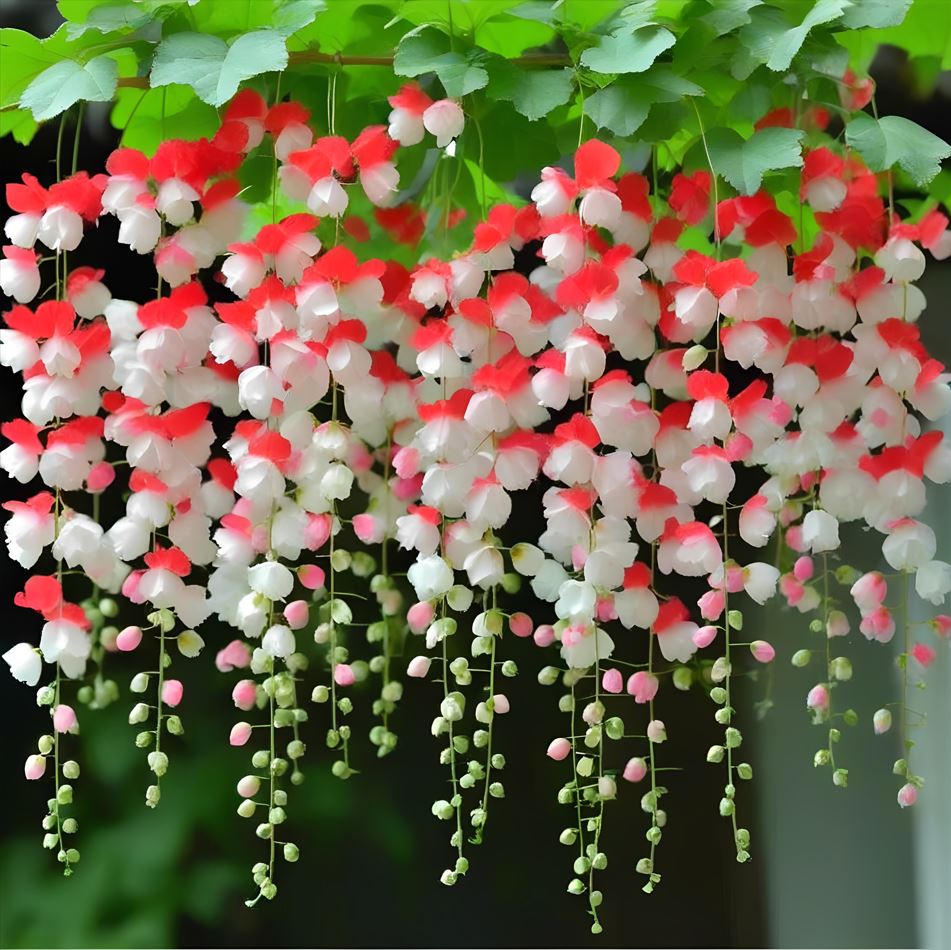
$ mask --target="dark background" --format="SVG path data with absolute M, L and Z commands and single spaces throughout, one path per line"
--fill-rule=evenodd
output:
M 660 763 L 684 766 L 684 771 L 664 773 L 668 824 L 656 860 L 664 880 L 651 897 L 643 896 L 633 865 L 646 851 L 647 816 L 637 807 L 641 788 L 625 787 L 606 809 L 605 846 L 611 865 L 601 874 L 603 937 L 591 938 L 585 900 L 565 892 L 575 851 L 557 844 L 559 831 L 572 823 L 572 810 L 556 805 L 555 794 L 569 770 L 543 756 L 548 740 L 565 731 L 566 716 L 557 712 L 558 686 L 543 692 L 535 682 L 535 672 L 549 657 L 525 642 L 506 636 L 500 655 L 517 660 L 521 676 L 504 684 L 514 712 L 496 721 L 497 749 L 506 755 L 505 800 L 492 802 L 485 844 L 466 849 L 472 868 L 454 889 L 439 884 L 439 872 L 452 861 L 448 825 L 431 818 L 431 801 L 450 795 L 429 728 L 440 698 L 437 686 L 412 680 L 392 724 L 401 737 L 396 753 L 378 762 L 366 738 L 378 678 L 353 690 L 353 764 L 363 773 L 344 783 L 329 775 L 330 755 L 322 746 L 328 709 L 311 705 L 304 787 L 290 790 L 287 835 L 302 848 L 298 865 L 279 864 L 279 898 L 247 911 L 242 902 L 255 893 L 249 867 L 266 853 L 250 822 L 236 817 L 234 782 L 247 771 L 247 752 L 228 747 L 233 676 L 209 675 L 210 657 L 231 635 L 210 621 L 202 630 L 208 645 L 201 661 L 176 660 L 174 671 L 185 682 L 184 738 L 169 741 L 171 764 L 158 810 L 144 808 L 144 789 L 151 779 L 126 719 L 131 702 L 126 686 L 139 661 L 109 655 L 105 671 L 119 682 L 123 696 L 105 711 L 79 713 L 89 729 L 64 743 L 84 769 L 75 786 L 81 863 L 68 881 L 40 842 L 49 782 L 24 783 L 20 764 L 49 725 L 46 712 L 35 707 L 32 690 L 7 679 L 0 690 L 5 798 L 0 886 L 0 944 L 11 947 L 492 946 L 761 946 L 767 944 L 767 862 L 761 849 L 755 783 L 739 793 L 741 820 L 753 831 L 753 861 L 738 867 L 727 822 L 716 818 L 723 770 L 704 764 L 705 750 L 721 736 L 704 693 L 661 694 L 657 705 L 672 740 L 658 750 Z M 875 63 L 879 112 L 904 114 L 948 139 L 947 99 L 915 96 L 916 79 L 894 51 L 884 50 Z M 114 296 L 140 300 L 155 278 L 149 261 L 123 250 L 115 258 L 115 221 L 109 220 L 88 235 L 70 263 L 110 263 L 106 279 Z M 7 138 L 0 143 L 5 180 L 17 180 L 24 169 L 50 181 L 57 123 L 51 123 L 24 149 Z M 35 616 L 11 604 L 25 577 L 17 565 L 3 561 L 1 648 L 39 634 Z M 79 168 L 98 172 L 116 141 L 104 107 L 89 106 L 81 139 Z M 53 3 L 2 2 L 4 24 L 46 35 L 59 21 Z M 17 414 L 19 379 L 2 370 L 3 419 Z M 762 694 L 763 684 L 741 680 L 738 707 L 747 711 Z M 906 852 L 882 871 L 896 882 L 909 871 Z M 636 749 L 609 744 L 610 765 L 621 765 Z M 627 703 L 618 710 L 632 724 L 647 715 Z M 5 498 L 31 494 L 11 481 L 4 488 Z M 751 735 L 743 756 L 759 765 Z M 790 776 L 809 767 L 797 760 L 789 764 Z M 824 819 L 791 813 L 790 821 Z

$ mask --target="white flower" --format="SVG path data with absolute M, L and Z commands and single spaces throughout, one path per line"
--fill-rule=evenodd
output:
M 951 590 L 951 565 L 942 561 L 934 560 L 925 563 L 918 568 L 915 579 L 915 588 L 918 596 L 936 606 L 943 605 L 946 596 Z
M 590 583 L 573 580 L 567 580 L 559 587 L 559 596 L 555 606 L 555 613 L 561 619 L 588 620 L 593 618 L 596 606 L 597 596 L 594 586 Z
M 820 553 L 836 549 L 839 545 L 838 520 L 826 511 L 819 509 L 814 509 L 807 513 L 802 524 L 802 543 L 814 553 Z
M 453 585 L 453 572 L 449 565 L 438 555 L 433 554 L 416 562 L 409 568 L 408 578 L 415 590 L 419 600 L 430 600 L 447 592 Z
M 266 561 L 253 566 L 248 569 L 248 583 L 252 590 L 264 596 L 273 601 L 284 600 L 291 594 L 294 584 L 294 575 L 290 569 L 276 561 Z
M 423 124 L 426 130 L 436 136 L 437 147 L 442 148 L 448 145 L 451 140 L 459 136 L 464 128 L 464 115 L 462 110 L 456 102 L 450 99 L 443 99 L 435 102 L 423 112 Z
M 597 660 L 603 660 L 611 656 L 615 645 L 613 640 L 605 631 L 598 627 L 592 627 L 577 641 L 568 645 L 562 645 L 561 656 L 570 667 L 582 669 L 592 666 Z
M 743 572 L 744 580 L 744 589 L 754 602 L 762 605 L 775 594 L 780 572 L 773 566 L 762 562 L 755 562 L 746 566 Z
M 267 630 L 262 640 L 261 649 L 269 656 L 285 659 L 293 653 L 296 647 L 295 636 L 289 627 L 282 625 L 274 625 Z
M 937 546 L 934 532 L 930 527 L 913 519 L 907 518 L 892 526 L 891 532 L 885 539 L 882 546 L 883 555 L 892 568 L 899 571 L 911 571 L 916 570 L 934 558 Z
M 40 655 L 32 645 L 28 643 L 22 642 L 15 645 L 5 652 L 1 658 L 9 665 L 11 673 L 15 679 L 29 686 L 34 686 L 38 683 L 42 669 L 42 660 Z

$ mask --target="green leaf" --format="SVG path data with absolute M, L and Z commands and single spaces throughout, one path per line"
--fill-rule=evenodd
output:
M 22 109 L 9 109 L 0 113 L 0 137 L 10 134 L 17 143 L 23 145 L 28 145 L 37 130 L 38 126 L 29 111 Z
M 638 73 L 647 70 L 662 52 L 675 45 L 676 39 L 672 33 L 663 27 L 655 26 L 647 26 L 628 34 L 611 35 L 603 37 L 597 46 L 585 50 L 581 56 L 581 63 L 595 72 L 613 74 Z
M 608 129 L 616 135 L 624 137 L 629 136 L 637 130 L 647 118 L 652 102 L 630 87 L 619 83 L 615 83 L 587 97 L 584 103 L 584 112 L 599 129 Z
M 449 39 L 434 29 L 422 28 L 406 34 L 400 43 L 394 58 L 393 70 L 396 74 L 413 77 L 432 72 L 437 75 L 448 96 L 460 97 L 488 85 L 489 75 L 481 64 L 484 54 L 478 50 L 469 50 L 465 55 L 449 50 Z
M 63 60 L 40 73 L 23 92 L 20 98 L 20 105 L 31 111 L 36 121 L 44 121 L 61 113 L 80 100 L 91 101 L 110 101 L 113 97 L 117 86 L 118 70 L 117 62 L 106 54 L 92 59 L 84 65 L 71 60 Z
M 275 12 L 270 24 L 274 29 L 286 37 L 291 35 L 311 24 L 326 8 L 326 0 L 291 0 L 279 7 Z
M 802 130 L 779 128 L 766 128 L 759 131 L 746 141 L 734 130 L 727 128 L 715 128 L 705 138 L 714 172 L 732 185 L 739 193 L 750 195 L 758 190 L 765 172 L 775 169 L 802 166 L 801 148 Z
M 792 25 L 780 10 L 769 7 L 761 7 L 753 11 L 750 22 L 739 33 L 740 42 L 754 62 L 764 63 L 771 71 L 786 71 L 813 28 L 837 19 L 852 6 L 852 0 L 817 0 L 799 25 Z
M 878 28 L 897 26 L 904 20 L 905 16 L 912 4 L 913 0 L 862 0 L 844 13 L 842 20 L 843 25 L 849 29 Z
M 143 26 L 151 20 L 150 15 L 139 7 L 131 3 L 109 4 L 92 8 L 83 22 L 68 22 L 66 26 L 67 34 L 71 40 L 80 37 L 89 30 L 94 30 L 100 33 L 108 33 L 121 30 L 134 30 Z
M 280 71 L 286 67 L 288 58 L 284 38 L 275 30 L 259 30 L 239 36 L 230 46 L 218 37 L 195 33 L 180 33 L 171 35 L 157 47 L 153 61 L 150 84 L 153 88 L 176 83 L 191 86 L 202 100 L 214 106 L 220 106 L 233 97 L 242 81 L 265 72 Z
M 533 121 L 543 117 L 570 99 L 573 91 L 573 73 L 571 69 L 551 70 L 525 70 L 506 62 L 500 62 L 492 66 L 491 84 L 488 93 L 493 99 L 511 101 L 518 112 Z
M 710 0 L 713 9 L 702 18 L 713 30 L 719 36 L 732 32 L 738 28 L 747 24 L 751 21 L 750 10 L 762 4 L 763 0 Z
M 910 120 L 900 116 L 885 116 L 878 120 L 862 112 L 846 125 L 846 142 L 860 153 L 872 171 L 883 171 L 897 164 L 904 169 L 918 186 L 924 186 L 939 173 L 941 161 L 951 156 L 951 146 L 942 139 Z

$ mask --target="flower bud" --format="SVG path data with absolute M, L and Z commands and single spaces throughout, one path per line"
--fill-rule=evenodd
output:
M 829 668 L 830 678 L 840 681 L 847 681 L 851 679 L 853 674 L 852 663 L 845 657 L 840 656 L 835 658 L 830 661 Z
M 132 709 L 129 714 L 128 719 L 129 724 L 133 725 L 144 722 L 149 718 L 149 708 L 147 704 L 143 703 L 137 703 Z
M 775 650 L 771 644 L 763 640 L 755 640 L 750 645 L 750 650 L 753 656 L 758 662 L 766 664 L 771 662 L 775 657 Z
M 681 361 L 683 370 L 689 373 L 699 368 L 706 360 L 708 352 L 706 348 L 700 344 L 695 344 L 685 351 Z
M 811 662 L 812 655 L 810 650 L 802 649 L 795 652 L 792 657 L 791 660 L 792 665 L 798 668 L 803 668 Z
M 566 758 L 571 751 L 571 744 L 568 739 L 559 737 L 553 740 L 549 745 L 546 754 L 552 759 L 556 761 L 560 761 Z
M 244 746 L 249 740 L 252 733 L 252 728 L 250 724 L 242 721 L 237 723 L 232 727 L 229 738 L 230 745 L 235 746 Z
M 916 803 L 918 795 L 918 791 L 915 785 L 911 783 L 907 783 L 901 787 L 898 793 L 897 798 L 899 805 L 903 808 L 912 806 Z
M 78 779 L 80 775 L 80 766 L 75 760 L 69 760 L 64 762 L 62 768 L 63 774 L 66 779 L 73 780 Z
M 27 780 L 38 780 L 44 776 L 46 769 L 46 758 L 42 755 L 35 754 L 27 757 L 24 767 L 24 775 Z
M 122 652 L 130 652 L 136 649 L 139 645 L 143 637 L 143 632 L 139 626 L 133 625 L 125 627 L 117 636 L 115 643 L 118 650 Z
M 131 692 L 140 694 L 145 692 L 148 687 L 149 679 L 148 674 L 142 672 L 135 674 L 130 683 L 129 688 Z
M 646 733 L 649 740 L 654 743 L 661 743 L 665 741 L 667 737 L 665 726 L 661 720 L 653 720 L 647 725 Z
M 558 680 L 560 676 L 560 672 L 556 667 L 550 666 L 545 666 L 538 672 L 537 679 L 540 685 L 547 686 L 554 685 Z
M 147 759 L 149 768 L 153 771 L 156 776 L 161 777 L 165 775 L 167 771 L 169 762 L 168 757 L 165 753 L 158 751 L 149 752 Z
M 881 708 L 874 713 L 873 718 L 873 728 L 876 735 L 881 735 L 889 731 L 892 725 L 892 714 L 888 708 Z
M 681 666 L 674 669 L 672 676 L 672 680 L 674 687 L 680 691 L 687 691 L 691 688 L 694 678 L 694 674 L 692 668 Z
M 722 762 L 725 754 L 725 747 L 721 745 L 714 745 L 709 748 L 706 757 L 706 762 L 714 764 L 718 764 Z
M 636 783 L 642 781 L 647 774 L 648 768 L 646 761 L 642 758 L 638 757 L 632 757 L 626 764 L 622 774 L 624 779 L 629 782 Z

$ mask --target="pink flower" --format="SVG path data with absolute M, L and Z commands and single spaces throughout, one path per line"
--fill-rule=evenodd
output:
M 694 645 L 699 649 L 702 649 L 710 645 L 716 638 L 718 631 L 716 627 L 711 625 L 707 625 L 699 628 L 695 632 L 692 637 Z
M 409 663 L 407 667 L 407 675 L 414 678 L 425 678 L 428 674 L 431 664 L 431 658 L 424 656 L 415 656 Z
M 307 625 L 309 617 L 309 604 L 304 600 L 297 600 L 286 604 L 283 610 L 284 617 L 287 624 L 292 630 L 297 630 L 301 629 Z
M 335 666 L 333 675 L 335 683 L 339 686 L 344 687 L 352 685 L 355 681 L 355 676 L 352 667 L 348 664 L 339 663 Z
M 911 652 L 912 657 L 923 667 L 928 667 L 933 663 L 937 655 L 936 651 L 931 647 L 926 644 L 918 642 L 913 645 Z
M 325 574 L 322 568 L 316 565 L 309 564 L 298 567 L 297 572 L 298 578 L 303 586 L 310 590 L 317 590 L 323 587 L 325 582 Z
M 605 692 L 614 694 L 618 694 L 622 692 L 624 687 L 623 677 L 620 671 L 614 667 L 604 671 L 602 678 L 602 687 Z
M 46 758 L 38 753 L 27 757 L 24 767 L 24 773 L 27 780 L 38 780 L 44 776 L 46 769 Z
M 118 650 L 124 652 L 130 652 L 135 650 L 139 645 L 143 637 L 143 633 L 140 627 L 135 625 L 126 627 L 117 635 L 115 643 Z
M 547 751 L 547 756 L 556 761 L 560 761 L 566 758 L 570 753 L 572 748 L 571 743 L 568 739 L 559 737 L 553 740 L 549 745 Z
M 918 792 L 917 787 L 911 783 L 907 783 L 900 788 L 897 797 L 898 803 L 903 808 L 911 807 L 917 802 Z
M 812 558 L 807 556 L 802 556 L 796 560 L 793 569 L 793 573 L 796 579 L 802 583 L 804 583 L 811 579 L 814 573 L 814 567 Z
M 750 649 L 752 654 L 757 661 L 764 664 L 772 662 L 775 657 L 775 649 L 767 641 L 761 640 L 755 640 L 750 645 Z
M 257 687 L 255 681 L 248 679 L 244 679 L 236 683 L 232 691 L 232 699 L 236 707 L 244 711 L 248 711 L 254 707 L 257 695 Z
M 538 626 L 535 630 L 533 637 L 535 644 L 540 647 L 546 647 L 551 645 L 555 640 L 555 635 L 554 628 L 550 625 L 544 624 Z
M 654 675 L 642 670 L 631 675 L 627 682 L 627 692 L 634 697 L 637 704 L 644 704 L 650 702 L 657 694 L 659 687 L 659 679 Z
M 53 711 L 53 723 L 55 731 L 59 733 L 67 733 L 76 727 L 77 723 L 77 717 L 75 712 L 72 707 L 64 704 L 59 704 Z
M 215 665 L 220 672 L 228 672 L 234 669 L 246 668 L 250 664 L 251 654 L 247 644 L 239 640 L 233 640 L 216 654 Z
M 249 723 L 241 721 L 235 724 L 231 730 L 229 740 L 231 746 L 244 746 L 249 740 L 252 733 L 252 727 Z
M 509 626 L 513 634 L 519 637 L 526 638 L 531 636 L 533 632 L 533 622 L 531 618 L 528 614 L 521 612 L 510 615 L 509 622 Z
M 642 758 L 638 757 L 634 757 L 628 761 L 623 771 L 623 777 L 626 781 L 634 783 L 640 782 L 647 775 L 648 769 L 646 761 Z
M 412 632 L 418 634 L 423 632 L 433 621 L 435 614 L 433 606 L 429 601 L 420 601 L 410 607 L 407 613 L 407 621 Z
M 177 707 L 182 700 L 184 688 L 182 683 L 176 679 L 168 679 L 163 682 L 161 699 L 163 703 L 172 708 Z
M 818 714 L 825 714 L 828 712 L 830 703 L 830 696 L 828 688 L 823 684 L 818 684 L 811 689 L 808 694 L 806 704 L 809 709 Z

